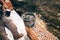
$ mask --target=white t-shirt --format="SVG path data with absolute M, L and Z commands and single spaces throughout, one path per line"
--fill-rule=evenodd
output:
M 27 33 L 25 27 L 23 20 L 15 11 L 16 10 L 12 10 L 9 18 L 11 19 L 16 26 L 17 28 L 18 33 L 21 34 L 21 32 L 24 36 L 19 39 L 20 40 L 25 40 L 24 37 L 25 35 L 26 37 Z M 9 35 L 7 35 L 9 39 L 10 37 L 10 40 L 14 40 L 12 35 L 11 31 L 6 28 L 5 27 L 6 33 Z M 8 25 L 8 24 L 7 23 L 7 25 Z M 11 38 L 11 36 L 12 36 L 12 37 Z

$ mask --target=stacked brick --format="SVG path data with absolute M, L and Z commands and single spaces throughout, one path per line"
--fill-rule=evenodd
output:
M 58 38 L 56 37 L 51 33 L 46 30 L 41 29 L 44 31 L 42 31 L 40 30 L 41 26 L 40 28 L 36 27 L 33 27 L 32 29 L 36 34 L 37 39 L 40 40 L 58 40 Z

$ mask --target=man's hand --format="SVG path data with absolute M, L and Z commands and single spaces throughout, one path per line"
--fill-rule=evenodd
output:
M 13 10 L 13 7 L 10 1 L 8 0 L 3 1 L 5 0 L 1 0 L 3 4 L 3 7 L 7 9 Z

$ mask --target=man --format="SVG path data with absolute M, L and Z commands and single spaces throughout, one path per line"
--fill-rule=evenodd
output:
M 26 33 L 25 26 L 23 21 L 18 14 L 14 11 L 10 1 L 8 0 L 9 1 L 5 0 L 6 1 L 2 0 L 3 4 L 4 4 L 4 8 L 6 8 L 4 13 L 3 20 L 5 23 L 5 24 L 7 27 L 12 33 L 15 40 L 17 40 L 24 36 Z M 9 4 L 10 4 L 10 5 L 9 6 Z M 5 7 L 5 5 L 6 5 L 6 6 Z M 21 33 L 22 33 L 22 34 L 21 35 Z
M 0 0 L 0 40 L 8 40 L 7 35 L 5 31 L 4 22 L 2 21 L 2 17 L 3 13 L 2 10 L 3 12 L 2 7 L 3 5 Z

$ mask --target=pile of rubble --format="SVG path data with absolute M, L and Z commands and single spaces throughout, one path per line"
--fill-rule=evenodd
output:
M 32 40 L 60 40 L 51 33 L 47 30 L 46 29 L 45 27 L 41 27 L 44 26 L 43 20 L 42 22 L 39 21 L 41 21 L 36 15 L 36 19 L 35 26 L 31 28 L 26 28 L 29 36 L 30 36 Z M 41 23 L 42 23 L 42 24 L 41 25 Z

